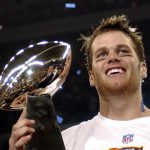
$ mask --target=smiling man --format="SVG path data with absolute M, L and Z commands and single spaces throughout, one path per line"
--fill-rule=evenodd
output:
M 100 101 L 100 110 L 102 115 L 112 119 L 116 119 L 127 120 L 136 118 L 141 116 L 145 114 L 140 111 L 142 98 L 141 91 L 141 82 L 146 76 L 147 72 L 145 60 L 140 61 L 137 54 L 135 48 L 134 44 L 131 38 L 121 31 L 114 29 L 109 31 L 102 33 L 96 36 L 91 46 L 92 59 L 91 70 L 89 70 L 90 78 L 90 83 L 95 86 L 98 92 Z
M 150 150 L 150 110 L 143 105 L 141 85 L 143 80 L 147 75 L 147 68 L 141 34 L 134 28 L 130 27 L 127 19 L 125 15 L 115 16 L 103 20 L 100 24 L 89 37 L 81 36 L 84 41 L 83 46 L 87 59 L 87 65 L 89 76 L 90 85 L 95 87 L 98 93 L 100 106 L 99 113 L 92 119 L 88 121 L 80 123 L 80 124 L 72 127 L 62 132 L 63 139 L 65 144 L 66 150 Z M 34 122 L 25 118 L 24 112 L 18 122 L 14 125 L 9 143 L 10 143 L 10 150 L 23 150 L 23 145 L 30 141 L 32 134 L 37 131 L 30 127 Z

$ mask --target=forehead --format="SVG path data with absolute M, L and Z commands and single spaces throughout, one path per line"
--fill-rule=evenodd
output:
M 111 47 L 109 48 L 113 47 L 112 48 L 118 45 L 123 45 L 121 44 L 129 46 L 132 50 L 133 48 L 133 44 L 131 38 L 121 31 L 113 30 L 112 31 L 108 31 L 100 34 L 95 37 L 91 46 L 92 47 L 92 51 L 96 51 L 95 50 L 100 48 L 103 47 Z

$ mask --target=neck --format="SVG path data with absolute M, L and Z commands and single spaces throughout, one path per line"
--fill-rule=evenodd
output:
M 129 120 L 142 117 L 147 115 L 148 108 L 143 108 L 146 110 L 143 110 L 142 105 L 142 96 L 141 92 L 137 91 L 137 92 L 130 94 L 124 94 L 109 96 L 99 96 L 100 98 L 100 111 L 102 115 L 108 118 L 116 120 Z

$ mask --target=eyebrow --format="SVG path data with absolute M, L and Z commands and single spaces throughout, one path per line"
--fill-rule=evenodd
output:
M 124 47 L 129 49 L 131 48 L 127 45 L 123 44 L 119 44 L 119 46 L 118 44 L 116 48 L 120 48 Z
M 92 54 L 97 54 L 101 51 L 103 51 L 107 49 L 107 47 L 101 47 L 97 49 L 96 49 L 94 53 Z
M 127 45 L 123 44 L 120 44 L 116 46 L 115 49 L 122 48 L 126 48 L 130 49 L 131 48 Z M 96 50 L 94 53 L 95 54 L 99 53 L 99 51 L 107 50 L 108 49 L 105 45 L 104 47 L 101 47 L 97 49 Z

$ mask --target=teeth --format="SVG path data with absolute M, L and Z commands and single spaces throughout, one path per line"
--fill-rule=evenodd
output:
M 107 74 L 108 75 L 115 73 L 123 73 L 123 70 L 121 69 L 112 69 L 108 71 Z

